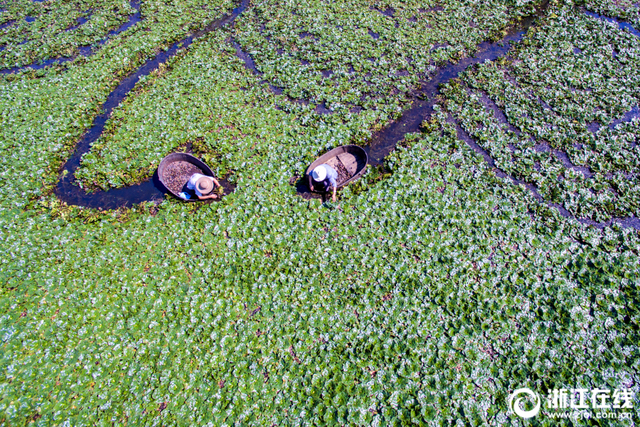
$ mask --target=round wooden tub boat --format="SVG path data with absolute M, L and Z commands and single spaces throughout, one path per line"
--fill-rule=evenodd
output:
M 340 188 L 358 179 L 365 171 L 368 161 L 368 157 L 364 149 L 355 145 L 346 145 L 335 148 L 324 154 L 314 161 L 307 169 L 305 175 L 310 189 L 312 182 L 311 172 L 318 166 L 322 164 L 327 164 L 334 168 L 338 173 L 337 187 Z
M 186 184 L 194 173 L 199 173 L 206 176 L 214 176 L 212 170 L 203 162 L 199 159 L 187 153 L 172 153 L 163 158 L 158 168 L 158 178 L 167 191 L 172 195 L 180 200 L 189 202 L 200 201 L 195 197 L 188 199 L 179 196 L 179 193 L 186 190 Z

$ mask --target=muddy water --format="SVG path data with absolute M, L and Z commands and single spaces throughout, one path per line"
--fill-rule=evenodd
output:
M 183 48 L 187 48 L 194 40 L 234 21 L 248 6 L 250 0 L 242 0 L 241 5 L 233 10 L 231 14 L 225 16 L 211 23 L 205 28 L 196 32 L 188 37 L 175 43 L 166 51 L 161 52 L 123 80 L 109 95 L 102 107 L 103 113 L 95 118 L 91 127 L 83 136 L 77 144 L 75 151 L 62 168 L 61 178 L 56 188 L 55 192 L 59 199 L 69 204 L 94 208 L 111 209 L 122 207 L 128 207 L 141 202 L 162 199 L 165 191 L 156 176 L 146 181 L 136 185 L 111 190 L 88 193 L 74 184 L 74 174 L 79 166 L 82 156 L 91 149 L 91 145 L 103 132 L 106 123 L 112 113 L 114 108 L 120 104 L 142 76 L 147 76 Z M 228 182 L 221 180 L 227 194 L 232 188 Z

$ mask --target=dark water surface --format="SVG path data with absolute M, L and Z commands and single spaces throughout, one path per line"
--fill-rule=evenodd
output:
M 129 207 L 145 201 L 161 200 L 165 194 L 165 190 L 158 180 L 157 175 L 139 184 L 126 187 L 88 193 L 81 188 L 74 184 L 74 174 L 80 164 L 82 156 L 90 150 L 91 146 L 103 132 L 105 124 L 110 117 L 114 108 L 120 104 L 142 76 L 147 76 L 183 48 L 187 48 L 194 40 L 234 21 L 248 6 L 250 0 L 243 0 L 240 6 L 234 9 L 232 13 L 212 22 L 205 28 L 175 43 L 167 50 L 161 52 L 123 80 L 109 95 L 102 107 L 103 113 L 95 118 L 91 127 L 79 141 L 73 154 L 62 167 L 62 176 L 55 190 L 57 197 L 68 204 L 93 208 L 112 209 L 120 207 Z M 226 189 L 228 185 L 221 181 Z
M 584 11 L 588 16 L 609 22 L 616 24 L 620 29 L 629 31 L 629 32 L 637 37 L 640 37 L 640 32 L 634 26 L 627 22 L 617 19 L 609 17 L 593 12 L 589 11 Z
M 109 96 L 103 106 L 103 113 L 95 118 L 92 126 L 78 143 L 74 153 L 64 166 L 62 176 L 55 191 L 56 195 L 68 204 L 97 208 L 108 209 L 127 207 L 146 201 L 161 200 L 166 192 L 156 174 L 150 179 L 139 184 L 127 187 L 89 193 L 74 184 L 74 173 L 79 166 L 82 155 L 89 151 L 93 142 L 100 136 L 115 107 L 120 104 L 142 76 L 148 75 L 180 50 L 189 46 L 193 40 L 234 21 L 248 6 L 250 0 L 243 0 L 241 5 L 231 13 L 211 23 L 207 27 L 172 45 L 167 51 L 161 52 L 123 80 Z M 365 148 L 369 157 L 369 163 L 375 166 L 381 166 L 384 159 L 408 133 L 418 132 L 422 122 L 432 114 L 440 86 L 455 78 L 469 67 L 488 60 L 495 60 L 505 55 L 514 43 L 519 42 L 537 18 L 548 5 L 546 1 L 536 13 L 522 20 L 515 26 L 509 29 L 507 34 L 502 40 L 493 43 L 484 42 L 479 45 L 477 54 L 473 57 L 464 59 L 456 63 L 450 63 L 439 69 L 433 78 L 422 82 L 419 89 L 414 92 L 415 100 L 400 118 L 373 135 L 370 145 Z M 589 220 L 574 218 L 563 206 L 546 203 L 558 210 L 562 216 L 575 219 L 583 223 L 602 228 L 616 222 L 626 227 L 640 228 L 640 220 L 634 217 L 628 218 L 617 218 L 605 223 L 596 223 Z M 495 168 L 495 161 L 455 122 L 459 137 L 484 158 L 490 166 Z M 245 65 L 257 75 L 261 75 L 251 57 L 243 51 L 237 43 L 233 41 L 237 56 L 244 61 Z M 496 169 L 496 173 L 499 177 L 512 179 L 516 184 L 524 184 L 539 201 L 544 202 L 536 187 L 531 184 L 519 181 Z M 297 190 L 302 196 L 313 196 L 300 181 Z M 591 16 L 609 21 L 613 19 L 589 12 L 585 12 Z M 221 181 L 227 194 L 232 185 L 225 180 Z M 269 85 L 273 93 L 282 93 L 282 89 Z M 637 117 L 637 107 L 628 114 L 633 117 Z M 613 20 L 623 28 L 628 28 L 617 21 Z
M 478 45 L 478 53 L 473 57 L 463 59 L 456 63 L 451 63 L 439 69 L 433 78 L 421 83 L 421 87 L 416 93 L 416 99 L 408 110 L 405 110 L 401 117 L 380 131 L 373 135 L 370 145 L 365 148 L 369 157 L 370 164 L 381 165 L 384 159 L 408 133 L 418 132 L 422 122 L 433 113 L 433 109 L 440 86 L 456 78 L 469 67 L 488 60 L 494 60 L 505 55 L 514 43 L 519 42 L 548 3 L 546 1 L 536 13 L 521 20 L 519 24 L 511 28 L 503 39 L 495 43 L 484 42 Z M 486 159 L 488 155 L 475 143 L 472 148 Z M 488 162 L 492 164 L 493 160 L 488 158 Z
M 0 70 L 0 74 L 9 74 L 27 70 L 36 70 L 44 68 L 48 66 L 60 64 L 72 61 L 79 56 L 89 57 L 96 53 L 99 47 L 105 44 L 112 37 L 121 33 L 135 25 L 141 21 L 141 13 L 140 8 L 141 4 L 141 0 L 130 0 L 131 7 L 136 11 L 127 22 L 123 23 L 119 28 L 109 31 L 106 37 L 96 42 L 96 47 L 88 46 L 78 46 L 79 54 L 70 57 L 54 58 L 38 62 L 38 63 L 25 66 L 16 67 Z M 77 28 L 88 21 L 84 18 L 79 18 L 77 26 L 66 29 L 70 31 Z M 26 22 L 34 22 L 28 20 Z

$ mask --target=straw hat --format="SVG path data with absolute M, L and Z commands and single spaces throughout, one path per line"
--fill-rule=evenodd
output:
M 312 176 L 314 180 L 319 182 L 324 180 L 325 179 L 327 174 L 326 170 L 323 165 L 320 165 L 315 168 L 312 172 Z
M 211 192 L 213 190 L 214 186 L 212 179 L 208 177 L 203 176 L 196 181 L 196 190 L 202 194 L 207 194 Z

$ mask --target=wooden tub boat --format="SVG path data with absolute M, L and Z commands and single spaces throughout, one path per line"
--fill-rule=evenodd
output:
M 311 172 L 318 166 L 326 163 L 335 169 L 338 173 L 337 187 L 340 188 L 358 179 L 365 171 L 368 161 L 368 157 L 364 149 L 355 145 L 346 145 L 335 148 L 324 154 L 314 161 L 307 169 L 305 175 L 310 189 L 312 182 Z
M 194 173 L 199 173 L 206 176 L 214 176 L 212 170 L 203 162 L 197 158 L 187 153 L 172 153 L 163 158 L 158 168 L 158 177 L 161 183 L 170 194 L 181 200 L 191 202 L 200 200 L 195 197 L 188 199 L 179 196 L 179 193 L 186 189 L 186 184 Z

